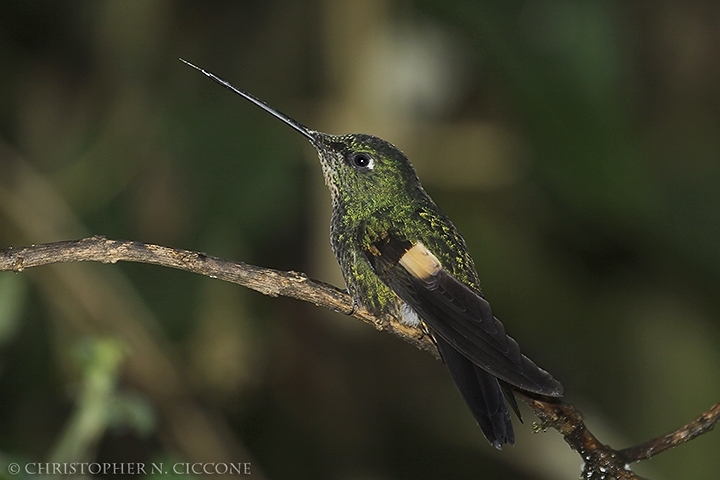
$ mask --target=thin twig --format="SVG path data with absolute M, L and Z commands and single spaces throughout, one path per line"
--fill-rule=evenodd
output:
M 406 326 L 391 318 L 377 318 L 362 308 L 355 308 L 352 300 L 346 292 L 328 284 L 310 279 L 302 273 L 280 271 L 226 260 L 202 253 L 131 241 L 110 240 L 100 235 L 83 239 L 51 243 L 19 248 L 10 248 L 0 253 L 0 271 L 21 272 L 25 269 L 46 264 L 88 261 L 107 263 L 126 261 L 159 265 L 187 271 L 238 284 L 270 296 L 284 296 L 308 302 L 355 318 L 391 333 L 437 357 L 438 353 L 432 341 L 418 330 Z M 571 448 L 579 453 L 584 462 L 583 478 L 590 480 L 599 479 L 637 480 L 641 478 L 629 470 L 629 464 L 649 458 L 711 430 L 720 419 L 720 402 L 694 421 L 671 433 L 638 446 L 621 450 L 616 450 L 600 442 L 585 424 L 581 413 L 572 405 L 558 399 L 517 391 L 523 400 L 532 408 L 544 428 L 555 428 L 564 438 Z
M 572 405 L 555 398 L 546 397 L 526 392 L 518 392 L 523 400 L 531 407 L 540 421 L 543 428 L 552 428 L 561 433 L 569 446 L 581 456 L 584 462 L 583 473 L 583 478 L 588 479 L 640 480 L 641 478 L 627 468 L 627 463 L 615 450 L 599 441 L 586 426 L 581 412 Z
M 701 415 L 695 420 L 680 428 L 672 432 L 649 441 L 639 446 L 623 449 L 618 452 L 627 463 L 631 463 L 650 458 L 667 450 L 682 444 L 712 430 L 720 419 L 720 403 L 717 403 L 706 412 Z
M 354 307 L 351 297 L 346 292 L 326 283 L 310 279 L 305 274 L 292 271 L 286 272 L 223 259 L 198 252 L 172 248 L 140 242 L 108 239 L 102 236 L 94 236 L 78 240 L 57 242 L 18 248 L 9 248 L 0 254 L 0 271 L 11 271 L 20 272 L 27 268 L 54 263 L 90 261 L 105 263 L 114 263 L 121 261 L 144 263 L 174 268 L 241 285 L 269 296 L 283 296 L 300 300 L 347 315 L 372 325 L 379 330 L 387 331 L 439 358 L 437 350 L 431 340 L 418 329 L 408 327 L 389 317 L 378 318 L 363 308 Z

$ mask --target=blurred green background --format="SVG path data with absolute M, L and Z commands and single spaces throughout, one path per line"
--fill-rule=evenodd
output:
M 720 4 L 714 1 L 612 2 L 590 1 L 350 0 L 206 2 L 194 1 L 4 1 L 0 10 L 0 248 L 99 235 L 157 243 L 266 266 L 307 272 L 311 277 L 343 285 L 328 244 L 329 200 L 313 150 L 296 132 L 177 61 L 178 56 L 209 69 L 311 127 L 331 133 L 366 132 L 386 138 L 408 153 L 428 191 L 464 234 L 496 314 L 528 355 L 563 382 L 567 400 L 580 408 L 600 440 L 619 449 L 640 443 L 690 421 L 720 398 Z M 526 407 L 516 446 L 498 453 L 485 442 L 440 361 L 360 322 L 292 300 L 271 298 L 208 278 L 148 265 L 68 264 L 0 274 L 0 477 L 7 477 L 7 462 L 251 462 L 254 479 L 574 479 L 580 474 L 580 460 L 554 431 L 533 435 L 533 415 Z M 720 466 L 720 432 L 714 432 L 638 466 L 638 472 L 654 479 L 716 479 Z

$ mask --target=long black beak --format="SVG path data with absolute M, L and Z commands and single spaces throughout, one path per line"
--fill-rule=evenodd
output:
M 313 145 L 317 145 L 318 139 L 314 132 L 295 120 L 270 106 L 261 100 L 254 96 L 237 88 L 231 84 L 212 73 L 205 70 L 181 58 L 179 60 L 202 73 L 216 82 L 237 94 L 241 96 L 290 126 L 297 131 L 309 139 Z

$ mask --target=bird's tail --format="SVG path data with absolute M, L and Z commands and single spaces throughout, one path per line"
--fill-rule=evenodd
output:
M 498 379 L 474 364 L 440 337 L 435 337 L 439 351 L 456 384 L 484 435 L 491 444 L 500 450 L 505 443 L 514 444 L 514 432 L 505 396 L 512 402 L 513 407 L 517 412 L 517 405 L 512 392 L 509 388 L 503 389 Z

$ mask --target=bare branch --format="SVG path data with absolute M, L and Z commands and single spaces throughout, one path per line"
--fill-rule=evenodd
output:
M 695 420 L 680 428 L 670 433 L 647 442 L 639 446 L 625 449 L 618 452 L 624 459 L 627 463 L 638 462 L 638 461 L 648 459 L 667 450 L 682 444 L 712 430 L 720 419 L 720 403 L 717 403 L 706 412 L 701 415 Z
M 379 330 L 387 331 L 439 358 L 437 350 L 431 340 L 417 329 L 410 328 L 389 317 L 379 319 L 363 308 L 356 308 L 351 298 L 346 292 L 326 283 L 310 279 L 304 273 L 280 271 L 227 260 L 197 252 L 132 241 L 113 240 L 100 236 L 94 236 L 85 239 L 50 243 L 18 248 L 9 248 L 0 254 L 0 271 L 11 271 L 20 272 L 27 268 L 54 263 L 90 261 L 105 263 L 124 261 L 158 265 L 182 270 L 237 284 L 273 297 L 282 296 L 300 300 L 347 315 L 374 326 Z
M 524 401 L 530 406 L 545 428 L 553 428 L 563 435 L 565 440 L 583 459 L 585 464 L 582 478 L 592 479 L 599 473 L 607 476 L 599 478 L 628 479 L 637 479 L 641 478 L 629 470 L 629 465 L 652 457 L 669 449 L 682 444 L 712 430 L 720 418 L 720 402 L 692 422 L 670 433 L 647 442 L 642 445 L 621 450 L 616 450 L 600 442 L 589 430 L 584 423 L 582 415 L 574 406 L 555 398 L 545 397 L 526 392 L 517 391 Z
M 131 241 L 110 240 L 100 236 L 89 238 L 8 249 L 0 253 L 0 271 L 21 272 L 27 268 L 55 263 L 90 261 L 109 263 L 124 261 L 153 264 L 179 269 L 238 284 L 270 296 L 284 296 L 308 302 L 350 316 L 393 334 L 438 358 L 438 353 L 432 341 L 417 330 L 405 326 L 391 318 L 377 318 L 362 308 L 356 308 L 347 293 L 331 285 L 310 279 L 302 273 L 281 271 L 230 261 L 196 252 Z M 629 464 L 649 458 L 711 430 L 720 419 L 720 402 L 694 421 L 671 433 L 638 446 L 621 450 L 616 450 L 600 442 L 585 425 L 582 415 L 575 407 L 558 399 L 517 391 L 538 417 L 543 427 L 557 430 L 573 450 L 577 451 L 584 461 L 583 479 L 641 479 L 629 469 Z
M 563 435 L 565 440 L 584 460 L 583 479 L 596 479 L 636 480 L 641 478 L 627 468 L 627 461 L 616 451 L 610 447 L 601 443 L 590 431 L 585 424 L 581 413 L 573 406 L 555 398 L 546 397 L 526 392 L 518 392 L 526 403 L 530 406 L 545 428 L 553 428 Z

